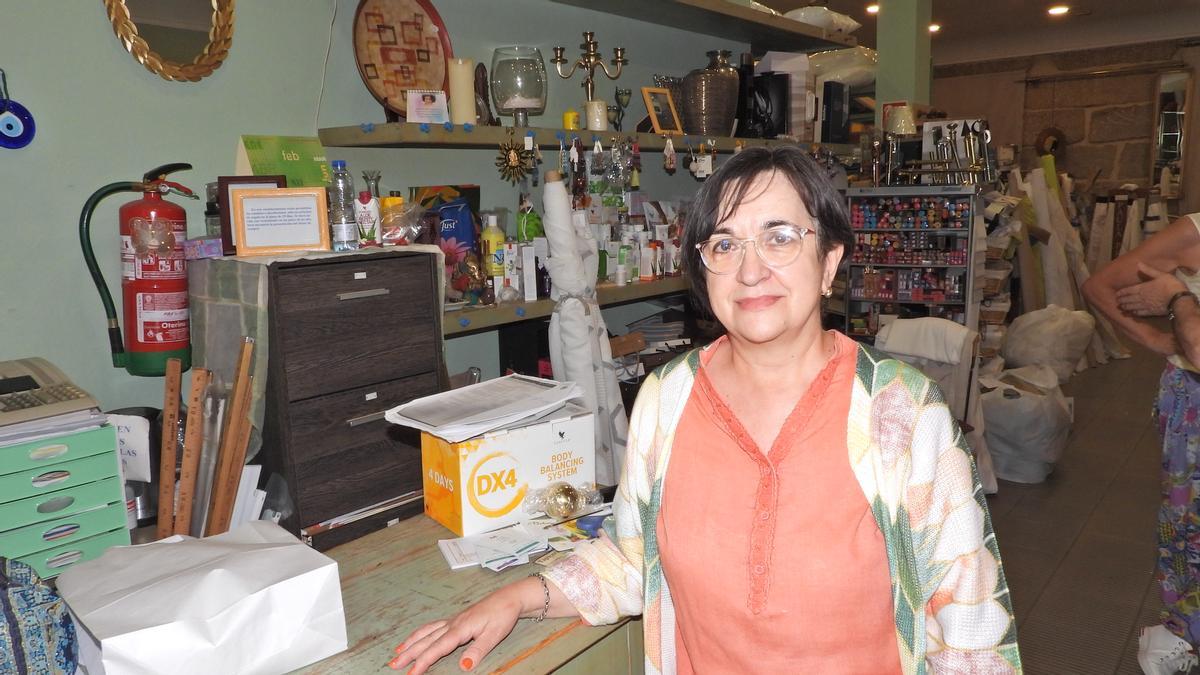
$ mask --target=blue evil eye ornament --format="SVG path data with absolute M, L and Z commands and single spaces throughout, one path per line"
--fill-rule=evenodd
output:
M 7 100 L 0 104 L 0 130 L 0 148 L 18 149 L 26 146 L 32 141 L 36 131 L 35 120 L 28 110 L 18 102 L 11 100 Z
M 0 148 L 18 149 L 27 146 L 33 139 L 36 129 L 34 118 L 26 108 L 18 102 L 9 98 L 7 83 L 4 71 L 0 68 Z

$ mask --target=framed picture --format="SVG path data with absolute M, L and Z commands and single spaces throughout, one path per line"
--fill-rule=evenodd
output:
M 654 134 L 683 135 L 683 130 L 670 90 L 663 88 L 642 87 L 641 91 L 648 112 Z
M 442 124 L 449 121 L 448 105 L 446 94 L 440 90 L 429 90 L 409 89 L 407 93 L 407 108 L 406 121 L 412 123 L 423 123 Z
M 233 190 L 246 189 L 267 189 L 287 187 L 287 178 L 282 175 L 266 175 L 262 176 L 218 176 L 218 204 L 220 212 L 222 251 L 223 255 L 234 255 L 236 251 L 236 244 L 232 223 L 232 207 L 234 203 L 232 196 Z
M 237 256 L 271 255 L 299 251 L 330 251 L 330 239 L 325 188 L 302 188 L 239 189 L 234 192 L 232 212 Z

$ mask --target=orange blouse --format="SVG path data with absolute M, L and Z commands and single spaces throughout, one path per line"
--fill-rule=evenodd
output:
M 794 408 L 767 454 L 761 451 L 706 376 L 706 366 L 718 349 L 728 348 L 723 338 L 704 351 L 693 389 L 676 432 L 672 459 L 666 475 L 657 532 L 664 574 L 676 612 L 676 648 L 679 672 L 782 672 L 900 673 L 886 548 L 865 496 L 849 465 L 846 434 L 856 350 L 852 340 L 835 332 L 837 351 Z

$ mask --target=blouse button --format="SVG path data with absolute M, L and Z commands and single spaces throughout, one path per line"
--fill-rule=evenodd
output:
M 760 520 L 764 521 L 769 520 L 770 516 L 770 512 L 765 510 L 760 513 Z
M 754 568 L 754 573 L 760 575 L 764 573 L 765 569 L 763 565 L 756 565 Z

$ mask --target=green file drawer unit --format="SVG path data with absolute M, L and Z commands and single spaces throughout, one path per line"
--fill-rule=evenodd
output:
M 125 517 L 124 491 L 119 471 L 115 429 L 111 425 L 48 439 L 0 447 L 0 555 L 30 564 L 44 578 L 53 577 L 77 562 L 97 557 L 109 546 L 130 544 Z

